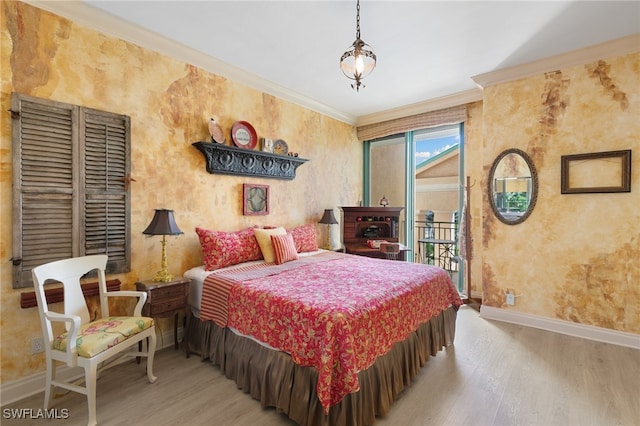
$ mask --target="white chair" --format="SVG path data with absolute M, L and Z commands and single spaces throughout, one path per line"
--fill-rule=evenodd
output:
M 113 364 L 104 365 L 104 361 L 114 361 L 122 355 L 139 356 L 147 357 L 147 374 L 149 382 L 153 383 L 157 380 L 153 373 L 153 360 L 156 344 L 156 335 L 153 319 L 141 316 L 141 311 L 147 296 L 145 292 L 131 291 L 117 291 L 107 292 L 104 272 L 107 262 L 107 255 L 93 255 L 56 261 L 32 269 L 33 280 L 43 331 L 47 366 L 44 408 L 49 410 L 52 400 L 54 387 L 59 387 L 87 395 L 88 405 L 88 425 L 96 425 L 96 380 L 99 373 Z M 80 278 L 92 270 L 97 270 L 102 318 L 90 321 L 89 312 L 81 289 Z M 64 314 L 50 311 L 45 297 L 44 284 L 51 280 L 62 282 L 64 290 Z M 134 316 L 109 317 L 108 297 L 131 296 L 139 298 L 134 310 Z M 56 364 L 59 360 L 70 367 L 82 367 L 85 372 L 85 386 L 80 386 L 75 383 L 56 380 Z M 64 322 L 67 332 L 56 336 L 52 328 L 53 322 Z M 143 352 L 126 350 L 148 338 L 147 352 Z

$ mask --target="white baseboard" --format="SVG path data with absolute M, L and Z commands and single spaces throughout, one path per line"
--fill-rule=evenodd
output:
M 482 305 L 480 311 L 481 316 L 486 319 L 497 320 L 541 329 L 581 338 L 612 344 L 629 347 L 636 349 L 640 349 L 640 335 L 576 323 L 524 313 Z
M 7 383 L 0 384 L 0 402 L 3 407 L 23 399 L 44 391 L 45 383 L 45 371 Z M 64 365 L 56 368 L 56 375 L 59 379 L 72 380 L 83 377 L 84 373 L 81 368 L 71 368 Z M 157 336 L 157 345 L 156 350 L 174 346 L 174 338 L 173 327 L 168 330 L 163 332 Z M 178 328 L 178 336 L 179 340 L 183 334 L 183 328 Z

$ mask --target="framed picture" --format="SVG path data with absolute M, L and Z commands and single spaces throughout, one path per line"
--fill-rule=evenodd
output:
M 584 193 L 631 192 L 631 150 L 614 151 L 561 156 L 561 194 Z
M 269 185 L 249 184 L 243 184 L 243 215 L 265 215 L 269 214 Z
M 264 152 L 273 153 L 273 140 L 268 138 L 263 138 L 262 141 L 262 151 Z

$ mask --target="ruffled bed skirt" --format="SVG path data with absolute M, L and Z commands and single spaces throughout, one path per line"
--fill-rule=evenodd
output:
M 372 425 L 375 421 L 375 417 L 385 415 L 402 390 L 408 386 L 428 359 L 444 347 L 453 344 L 457 310 L 451 307 L 423 325 L 405 340 L 394 345 L 388 353 L 378 358 L 374 365 L 359 373 L 360 391 L 348 395 L 339 403 L 331 407 L 326 416 L 316 394 L 317 370 L 312 367 L 302 367 L 294 363 L 288 354 L 267 348 L 250 339 L 236 335 L 228 329 L 222 329 L 210 321 L 203 322 L 194 317 L 188 334 L 190 351 L 201 354 L 202 360 L 209 360 L 212 364 L 220 366 L 226 377 L 235 381 L 238 387 L 260 401 L 263 407 L 274 407 L 302 426 L 339 425 Z

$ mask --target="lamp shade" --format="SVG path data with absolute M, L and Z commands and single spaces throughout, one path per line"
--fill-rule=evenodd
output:
M 152 235 L 173 235 L 184 234 L 178 227 L 174 219 L 173 210 L 163 209 L 156 209 L 154 216 L 151 222 L 143 232 L 143 234 Z
M 334 209 L 325 209 L 323 215 L 321 219 L 318 223 L 325 224 L 336 224 L 338 223 L 334 215 L 333 210 Z

